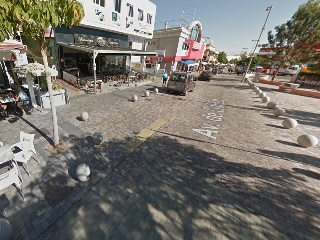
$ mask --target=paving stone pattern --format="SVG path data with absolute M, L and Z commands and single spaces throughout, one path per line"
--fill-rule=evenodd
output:
M 280 125 L 284 117 L 274 117 L 261 100 L 247 85 L 239 83 L 240 77 L 221 74 L 209 82 L 197 82 L 196 90 L 185 97 L 161 92 L 157 95 L 152 92 L 149 98 L 143 97 L 145 90 L 161 86 L 160 80 L 143 85 L 95 96 L 85 95 L 73 97 L 69 105 L 57 107 L 61 139 L 68 144 L 68 149 L 57 155 L 51 155 L 44 149 L 52 135 L 50 112 L 45 115 L 34 115 L 1 122 L 0 132 L 2 141 L 11 144 L 18 140 L 20 130 L 30 132 L 40 129 L 48 129 L 51 133 L 36 139 L 36 147 L 41 163 L 29 160 L 31 174 L 29 178 L 21 166 L 24 181 L 23 188 L 26 198 L 25 203 L 13 186 L 1 191 L 0 207 L 13 226 L 13 239 L 317 239 L 320 234 L 320 147 L 305 149 L 296 145 L 296 138 L 303 133 L 310 133 L 320 138 L 320 100 L 279 92 L 272 86 L 257 84 L 274 100 L 286 109 L 287 115 L 298 120 L 300 124 L 296 129 L 285 129 Z M 203 117 L 208 113 L 207 102 L 214 99 L 224 100 L 225 106 L 216 141 L 191 130 L 214 124 Z M 166 123 L 155 130 L 152 136 L 132 151 L 127 146 L 133 138 L 153 127 L 158 119 L 166 119 Z M 90 181 L 84 183 L 77 182 L 74 169 L 81 163 L 87 163 L 91 169 Z M 60 186 L 68 188 L 57 201 L 51 201 L 55 179 L 63 175 Z M 93 132 L 100 132 L 105 140 L 98 147 L 91 142 Z M 82 111 L 89 112 L 89 121 L 78 121 Z M 134 93 L 140 97 L 137 102 L 130 101 Z

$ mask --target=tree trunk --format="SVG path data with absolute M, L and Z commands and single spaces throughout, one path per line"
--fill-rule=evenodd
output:
M 44 66 L 46 74 L 46 79 L 48 88 L 49 96 L 51 107 L 52 117 L 53 127 L 54 143 L 54 147 L 55 147 L 59 144 L 59 140 L 58 127 L 56 110 L 53 93 L 51 78 L 51 73 L 50 75 L 49 69 L 47 57 L 47 47 L 43 47 L 43 45 L 41 48 L 41 52 L 43 59 Z
M 274 80 L 279 71 L 280 67 L 279 66 L 276 70 L 276 71 L 273 72 L 273 76 L 271 80 L 272 82 Z

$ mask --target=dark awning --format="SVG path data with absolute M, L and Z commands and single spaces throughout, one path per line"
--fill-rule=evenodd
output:
M 135 56 L 156 56 L 157 53 L 155 52 L 150 52 L 137 50 L 129 49 L 120 49 L 107 47 L 103 47 L 90 45 L 79 45 L 69 44 L 57 43 L 61 46 L 73 49 L 90 53 L 103 54 L 125 55 L 130 56 L 130 55 Z

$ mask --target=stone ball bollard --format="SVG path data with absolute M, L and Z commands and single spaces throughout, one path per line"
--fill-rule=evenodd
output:
M 261 98 L 266 97 L 266 93 L 263 92 L 259 94 L 260 99 Z
M 145 97 L 149 97 L 150 93 L 149 91 L 145 91 Z
M 254 90 L 255 85 L 253 83 L 252 85 L 251 83 L 250 88 Z
M 262 90 L 259 90 L 255 93 L 259 96 L 260 93 L 262 93 Z
M 277 103 L 275 102 L 271 102 L 273 101 L 267 103 L 267 108 L 270 109 L 274 109 L 276 107 Z
M 93 135 L 93 140 L 94 144 L 98 145 L 102 143 L 103 139 L 103 138 L 102 134 L 98 133 L 99 132 L 95 132 Z
M 305 148 L 312 147 L 316 146 L 318 144 L 318 140 L 317 137 L 313 136 L 314 135 L 304 134 L 306 135 L 302 135 L 297 138 L 297 141 L 300 146 Z
M 90 170 L 89 166 L 86 164 L 81 164 L 77 167 L 76 171 L 76 175 L 79 180 L 79 181 L 84 182 L 88 181 L 89 180 Z
M 89 117 L 89 114 L 86 112 L 82 112 L 81 114 L 81 118 L 83 121 L 87 121 Z
M 136 95 L 135 94 L 132 98 L 132 101 L 135 102 L 138 100 L 138 96 Z
M 159 91 L 158 88 L 155 88 L 154 92 L 155 92 L 156 95 Z
M 285 114 L 285 110 L 281 108 L 276 107 L 273 112 L 274 116 L 279 117 L 277 116 L 281 116 Z
M 270 101 L 270 97 L 266 96 L 262 98 L 262 102 L 266 103 Z
M 293 128 L 297 126 L 298 124 L 296 120 L 291 118 L 289 118 L 285 119 L 282 123 L 283 127 L 287 129 Z
M 0 239 L 3 240 L 9 240 L 11 238 L 12 232 L 12 227 L 10 223 L 7 219 L 3 218 L 0 218 Z

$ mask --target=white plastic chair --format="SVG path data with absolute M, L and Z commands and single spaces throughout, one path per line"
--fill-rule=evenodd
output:
M 5 162 L 10 162 L 11 168 L 11 169 L 4 173 L 0 175 L 0 190 L 1 190 L 13 184 L 17 185 L 16 186 L 19 190 L 24 200 L 25 200 L 22 190 L 21 184 L 22 182 L 21 174 L 18 168 L 17 163 L 13 160 L 14 156 L 9 145 L 5 145 L 0 147 L 0 164 L 7 163 Z
M 20 142 L 15 144 L 11 146 L 11 149 L 16 148 L 16 147 L 20 149 L 19 150 L 18 152 L 14 152 L 14 160 L 17 162 L 25 163 L 27 167 L 26 171 L 28 174 L 29 177 L 30 175 L 28 164 L 29 159 L 33 156 L 33 153 L 36 157 L 37 158 L 33 158 L 38 162 L 39 162 L 37 154 L 34 146 L 34 142 L 33 142 L 35 134 L 29 134 L 25 133 L 22 131 L 20 131 Z

